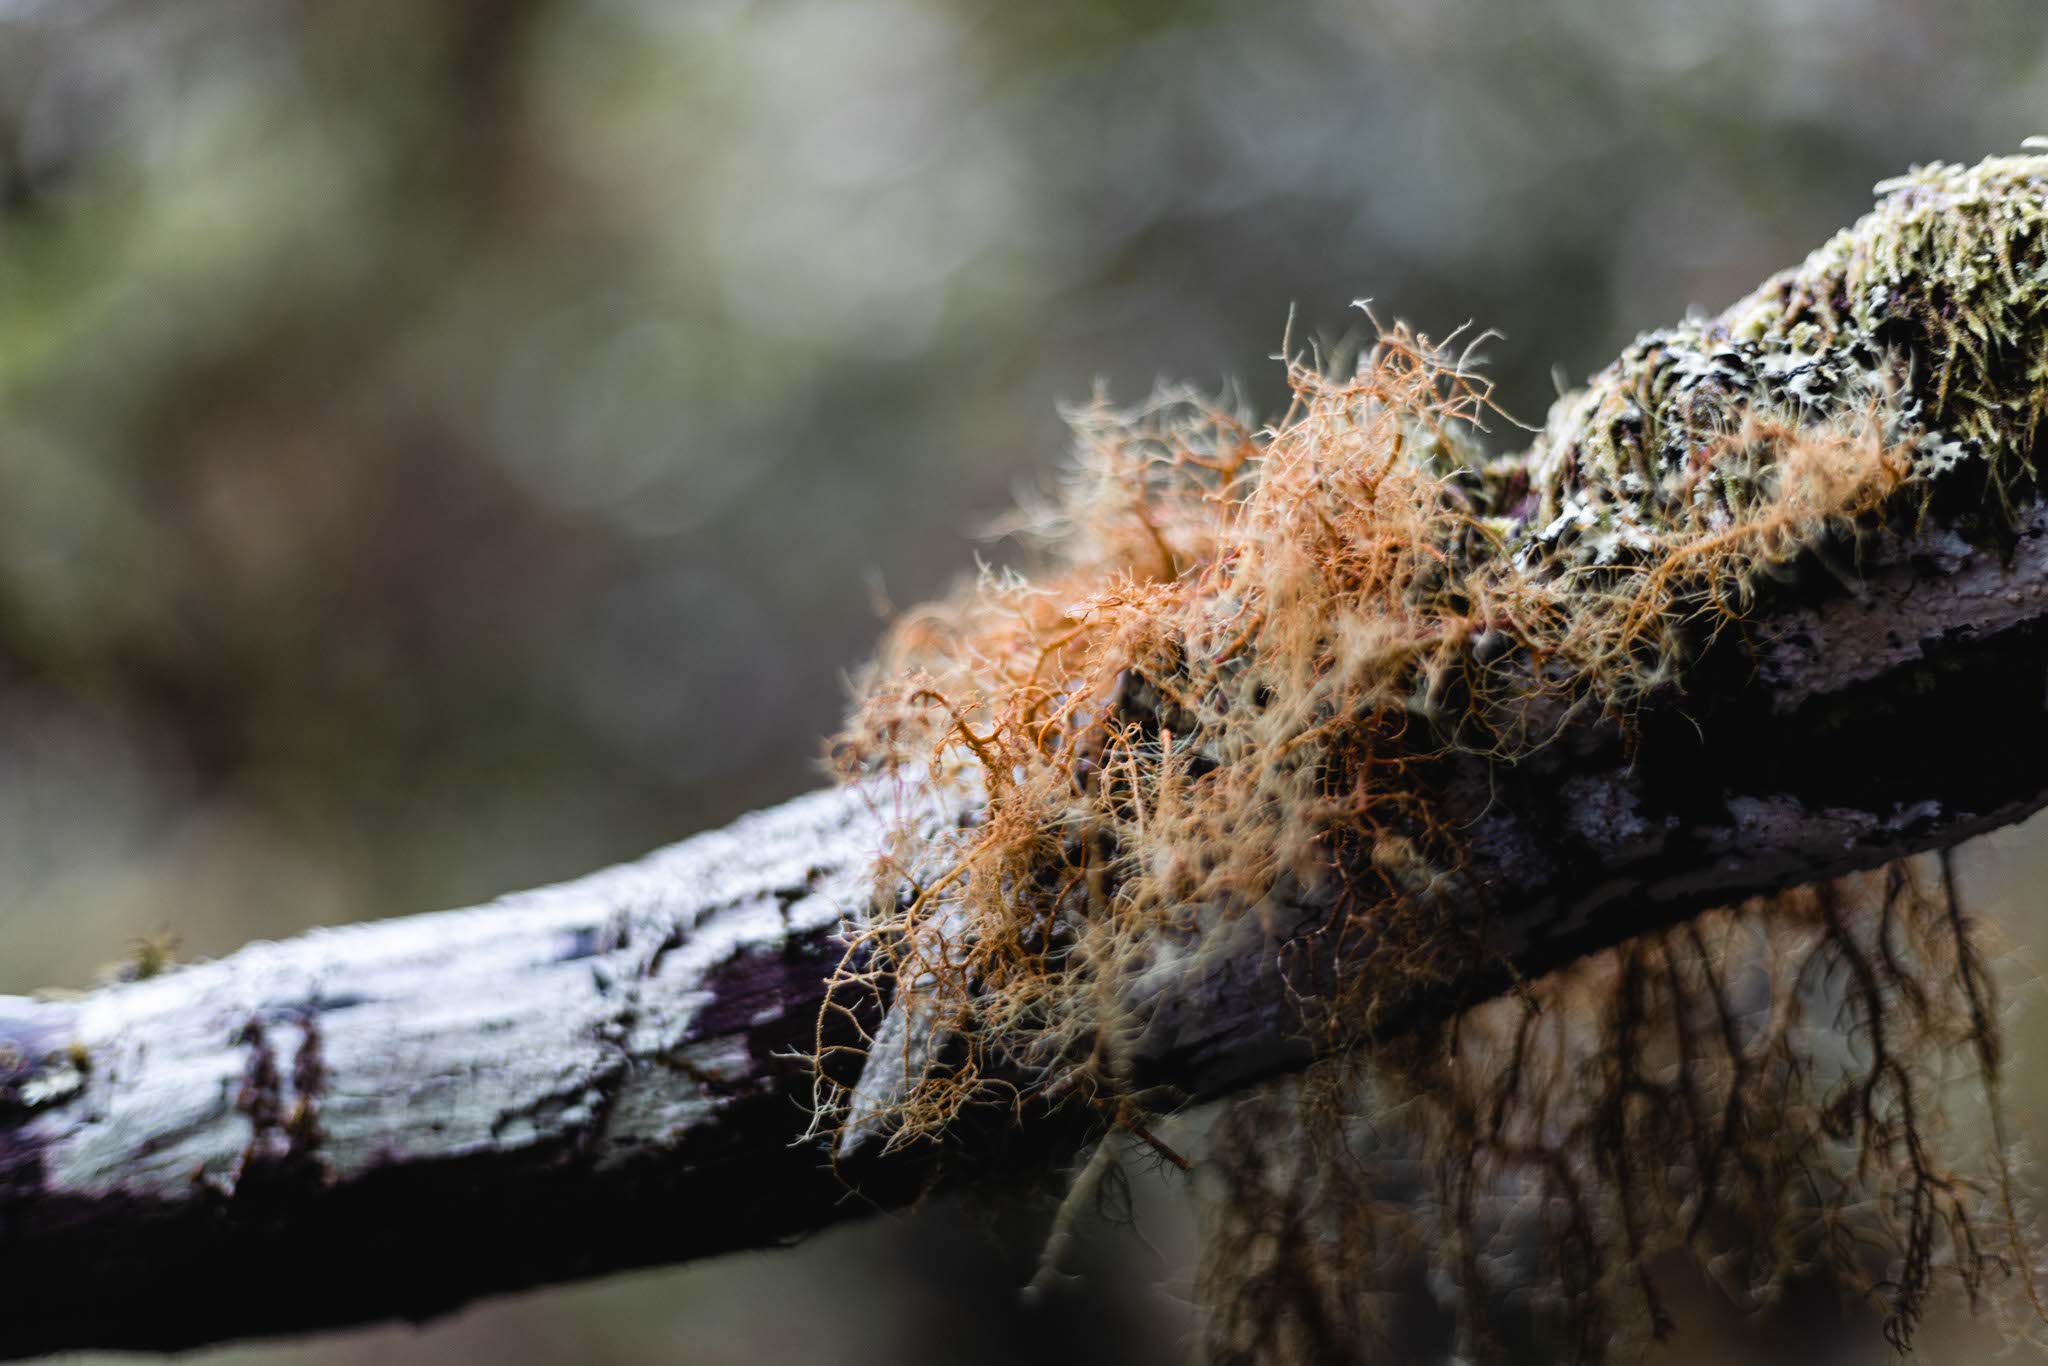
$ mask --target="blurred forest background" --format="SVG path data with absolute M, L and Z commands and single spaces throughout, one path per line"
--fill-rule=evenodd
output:
M 1106 4 L 1093 0 L 354 0 L 0 0 L 0 992 L 85 984 L 147 936 L 173 934 L 195 956 L 321 924 L 455 905 L 594 868 L 818 784 L 818 754 L 887 601 L 932 595 L 972 560 L 975 528 L 1058 465 L 1061 399 L 1141 397 L 1159 376 L 1242 389 L 1271 410 L 1290 308 L 1298 342 L 1356 331 L 1355 297 L 1441 336 L 1469 318 L 1506 334 L 1489 348 L 1507 409 L 1526 422 L 1643 327 L 1725 303 L 1865 210 L 1873 182 L 1924 159 L 1972 160 L 2048 129 L 2048 11 L 2035 1 L 1810 0 Z M 1133 1362 L 1184 1354 L 1191 1207 L 1183 1192 L 1151 1187 L 1145 1234 L 1094 1238 L 1085 1283 L 1036 1314 L 1014 1303 L 1036 1251 L 1030 1218 L 945 1207 L 828 1236 L 805 1248 L 524 1296 L 419 1331 L 389 1328 L 202 1356 L 224 1362 Z M 1688 1304 L 1676 1360 L 1880 1361 L 1875 1319 L 1819 1290 L 1764 1325 L 1735 1323 Z M 2043 912 L 2007 894 L 2048 872 L 2037 826 L 1971 851 L 1978 899 L 2023 939 Z M 2021 1079 L 2048 1048 L 2048 1025 L 2015 993 Z M 1928 1343 L 1974 1360 L 1984 1340 L 1944 1323 Z M 2022 1127 L 2043 1129 L 2048 1089 L 2014 1098 Z

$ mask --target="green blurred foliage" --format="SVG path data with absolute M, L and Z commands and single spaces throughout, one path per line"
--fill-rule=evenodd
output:
M 1971 159 L 2048 128 L 2048 23 L 2034 0 L 1730 0 L 1730 4 L 1284 0 L 1268 5 L 910 0 L 357 0 L 0 0 L 0 992 L 83 983 L 140 936 L 170 929 L 196 954 L 321 923 L 420 910 L 585 870 L 817 783 L 815 754 L 878 627 L 875 601 L 930 595 L 969 562 L 976 527 L 1052 469 L 1064 441 L 1055 403 L 1181 377 L 1278 402 L 1277 347 L 1357 332 L 1356 297 L 1440 335 L 1470 318 L 1507 334 L 1490 346 L 1506 407 L 1526 422 L 1641 327 L 1729 300 L 1863 210 L 1872 182 L 1918 159 Z M 809 1255 L 666 1274 L 471 1315 L 429 1336 L 339 1339 L 298 1356 L 483 1354 L 544 1360 L 995 1359 L 999 1348 L 1121 1361 L 1174 1352 L 1181 1311 L 1131 1297 L 1153 1270 L 1113 1272 L 1055 1328 L 957 1288 L 1017 1271 L 1000 1253 L 947 1252 L 953 1309 L 933 1303 L 914 1236 L 852 1233 Z M 816 1300 L 809 1326 L 772 1313 L 721 1347 L 723 1288 L 786 1279 Z

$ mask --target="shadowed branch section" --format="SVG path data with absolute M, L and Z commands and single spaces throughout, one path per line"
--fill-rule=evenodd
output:
M 327 931 L 67 999 L 0 999 L 0 1347 L 11 1358 L 82 1346 L 164 1348 L 400 1317 L 423 1319 L 492 1293 L 793 1240 L 849 1216 L 915 1199 L 936 1173 L 928 1150 L 865 1157 L 835 1173 L 818 1145 L 802 1145 L 819 1003 L 843 948 L 842 923 L 865 908 L 886 826 L 871 788 L 813 794 L 593 877 L 477 908 Z M 1496 993 L 1510 970 L 1532 975 L 1704 908 L 1952 843 L 2027 815 L 2048 799 L 2048 518 L 2025 512 L 2009 545 L 1980 549 L 1937 529 L 1874 543 L 1854 581 L 1823 574 L 1751 625 L 1751 656 L 1769 667 L 1696 686 L 1684 714 L 1645 727 L 1632 758 L 1595 721 L 1527 763 L 1452 774 L 1476 829 L 1471 911 L 1501 951 L 1494 972 L 1401 1002 L 1396 1017 L 1419 1024 Z M 1242 944 L 1148 979 L 1142 1080 L 1193 1099 L 1220 1095 L 1306 1058 L 1289 979 L 1259 918 L 1245 917 Z M 1075 1135 L 1051 1125 L 966 1127 L 952 1137 L 946 1180 L 1042 1165 Z M 870 1027 L 885 1002 L 846 1003 Z M 1981 762 L 1985 732 L 1995 730 L 2001 763 Z

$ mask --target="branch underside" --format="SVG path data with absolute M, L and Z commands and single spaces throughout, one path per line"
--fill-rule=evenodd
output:
M 439 1314 L 487 1294 L 797 1239 L 844 1217 L 913 1200 L 934 1174 L 929 1154 L 867 1155 L 837 1174 L 805 1132 L 818 1009 L 845 919 L 864 911 L 885 825 L 851 787 L 807 796 L 613 870 L 479 908 L 332 930 L 69 999 L 0 998 L 0 1358 L 82 1347 L 178 1348 L 236 1337 Z M 1452 757 L 1444 786 L 1473 832 L 1469 912 L 1498 953 L 1467 981 L 1396 1003 L 1390 1019 L 1421 1024 L 1629 936 L 1750 894 L 1866 868 L 2019 820 L 2048 801 L 2048 515 L 2031 508 L 2009 544 L 1985 548 L 1939 529 L 1878 537 L 1848 576 L 1809 556 L 1730 647 L 1708 651 L 1678 706 L 1641 717 L 1635 744 L 1592 716 L 1516 766 Z M 1265 917 L 1236 916 L 1236 946 L 1146 974 L 1135 1010 L 1150 1021 L 1136 1060 L 1144 1082 L 1198 1101 L 1307 1059 Z M 1061 1140 L 1050 1125 L 1034 1152 L 992 1132 L 967 1161 L 1042 1162 Z

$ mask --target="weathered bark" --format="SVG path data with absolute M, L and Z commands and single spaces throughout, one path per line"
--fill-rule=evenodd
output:
M 325 931 L 70 1000 L 0 999 L 0 1352 L 13 1357 L 86 1344 L 170 1348 L 219 1338 L 439 1312 L 485 1292 L 790 1239 L 858 1209 L 813 1151 L 790 1146 L 803 1120 L 801 1070 L 784 1055 L 806 1047 L 837 921 L 866 885 L 876 826 L 851 792 L 803 798 L 617 869 L 480 908 Z
M 445 1311 L 488 1293 L 790 1240 L 872 1207 L 911 1200 L 932 1173 L 925 1156 L 861 1157 L 854 1198 L 818 1144 L 798 1141 L 808 1119 L 807 1054 L 842 918 L 862 908 L 882 828 L 857 790 L 810 795 L 610 872 L 474 909 L 332 930 L 69 999 L 0 998 L 0 1357 L 95 1345 L 156 1348 Z M 1770 888 L 1867 867 L 2017 820 L 2048 801 L 2048 515 L 2026 512 L 2013 543 L 1989 549 L 1938 529 L 1879 540 L 1851 581 L 1810 560 L 1734 643 L 1711 650 L 1676 707 L 1644 717 L 1636 745 L 1593 716 L 1520 765 L 1448 759 L 1444 789 L 1474 824 L 1469 909 L 1501 956 L 1466 982 L 1399 1002 L 1393 1017 L 1418 1022 L 1499 990 L 1505 971 L 1538 972 L 1675 918 Z M 1302 1059 L 1263 918 L 1243 916 L 1237 952 L 1162 964 L 1143 982 L 1143 1078 L 1198 1099 Z M 975 1157 L 1029 1163 L 1060 1143 L 995 1133 Z

